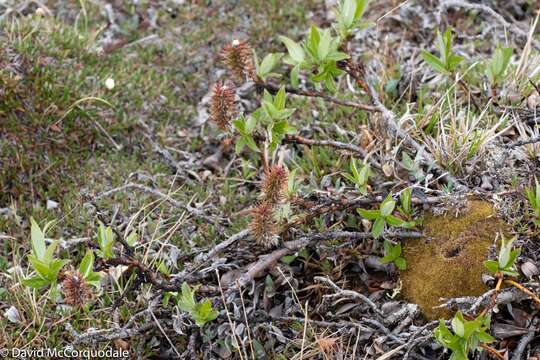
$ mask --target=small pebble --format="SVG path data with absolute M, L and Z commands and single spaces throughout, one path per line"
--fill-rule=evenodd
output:
M 538 268 L 534 263 L 530 261 L 527 261 L 521 265 L 521 270 L 524 275 L 529 279 L 539 274 L 540 272 Z
M 53 200 L 48 199 L 46 205 L 47 210 L 51 210 L 57 208 L 59 204 L 59 203 Z
M 481 188 L 484 190 L 489 191 L 493 190 L 493 187 L 490 176 L 484 175 L 483 174 L 482 179 Z

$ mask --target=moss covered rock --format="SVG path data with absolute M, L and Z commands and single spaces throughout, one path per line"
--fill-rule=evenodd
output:
M 475 296 L 483 294 L 487 289 L 480 278 L 484 270 L 483 261 L 486 260 L 490 246 L 493 244 L 498 232 L 505 232 L 507 226 L 503 221 L 497 218 L 491 203 L 478 200 L 469 200 L 466 208 L 456 216 L 453 212 L 442 216 L 427 215 L 424 222 L 424 237 L 419 239 L 411 239 L 404 242 L 403 253 L 408 265 L 406 271 L 401 272 L 402 288 L 403 296 L 409 301 L 418 304 L 427 318 L 434 319 L 451 315 L 445 310 L 432 308 L 440 304 L 439 299 L 443 297 Z

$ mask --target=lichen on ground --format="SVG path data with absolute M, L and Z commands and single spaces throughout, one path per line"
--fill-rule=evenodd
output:
M 487 289 L 480 278 L 484 270 L 483 261 L 487 259 L 488 252 L 498 233 L 506 231 L 507 225 L 497 217 L 491 203 L 478 200 L 468 200 L 466 209 L 457 215 L 449 213 L 441 216 L 427 215 L 424 222 L 424 237 L 420 239 L 411 239 L 406 241 L 403 248 L 403 252 L 409 268 L 401 274 L 403 296 L 409 301 L 418 304 L 427 318 L 432 319 L 450 316 L 449 312 L 445 310 L 432 308 L 440 304 L 439 299 L 445 297 L 475 296 L 484 293 Z

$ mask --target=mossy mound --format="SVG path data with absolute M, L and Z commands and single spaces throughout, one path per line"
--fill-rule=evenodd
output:
M 487 290 L 481 279 L 481 275 L 485 270 L 482 262 L 487 258 L 489 248 L 493 243 L 498 232 L 503 231 L 508 228 L 503 221 L 497 218 L 492 205 L 488 202 L 477 200 L 469 200 L 466 208 L 457 216 L 449 214 L 443 216 L 427 215 L 424 222 L 424 231 L 425 237 L 420 239 L 411 239 L 404 242 L 403 252 L 407 263 L 407 270 L 401 273 L 401 279 L 403 284 L 402 293 L 407 300 L 418 304 L 427 318 L 432 319 L 451 316 L 446 310 L 432 308 L 438 305 L 440 297 L 479 296 Z

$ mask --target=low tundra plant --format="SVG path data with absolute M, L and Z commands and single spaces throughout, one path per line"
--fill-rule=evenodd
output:
M 351 158 L 350 167 L 350 173 L 343 174 L 343 176 L 353 183 L 358 191 L 363 195 L 367 194 L 368 190 L 368 182 L 371 172 L 369 164 L 365 164 L 359 167 L 358 166 L 357 161 L 353 158 Z
M 534 188 L 530 187 L 525 189 L 525 194 L 531 208 L 533 218 L 533 222 L 536 226 L 540 226 L 540 185 L 535 178 L 535 184 Z
M 368 220 L 373 220 L 373 225 L 371 231 L 373 236 L 377 238 L 381 236 L 387 226 L 396 227 L 403 227 L 408 228 L 414 226 L 414 223 L 405 221 L 393 215 L 392 214 L 396 206 L 396 202 L 390 193 L 381 204 L 378 210 L 356 209 L 360 216 Z
M 394 245 L 386 239 L 383 244 L 384 248 L 385 254 L 380 260 L 381 263 L 384 264 L 392 262 L 401 270 L 405 270 L 407 266 L 406 261 L 401 255 L 402 250 L 401 241 Z
M 28 260 L 35 271 L 36 275 L 30 277 L 22 280 L 22 283 L 27 286 L 38 289 L 51 286 L 51 297 L 55 299 L 59 272 L 70 260 L 55 258 L 54 253 L 57 247 L 57 242 L 53 241 L 49 246 L 46 245 L 45 238 L 45 231 L 52 223 L 48 223 L 42 230 L 34 219 L 31 217 L 31 246 L 32 250 L 30 255 L 28 255 Z
M 452 30 L 449 28 L 442 34 L 437 30 L 437 41 L 436 46 L 439 52 L 439 58 L 425 50 L 422 50 L 421 55 L 424 60 L 436 71 L 446 75 L 449 75 L 453 73 L 457 67 L 457 65 L 463 61 L 463 57 L 455 54 L 452 50 Z
M 181 287 L 181 294 L 177 297 L 179 309 L 188 313 L 199 327 L 203 326 L 207 323 L 216 319 L 219 314 L 213 307 L 210 299 L 205 299 L 199 302 L 196 301 L 195 296 L 196 288 L 191 288 L 185 281 Z
M 99 250 L 97 250 L 98 255 L 103 258 L 106 259 L 112 258 L 114 255 L 112 251 L 113 249 L 115 237 L 113 230 L 110 226 L 105 227 L 101 222 L 98 229 L 97 241 L 99 246 Z
M 495 339 L 488 333 L 490 326 L 490 316 L 482 314 L 473 320 L 466 320 L 459 310 L 451 321 L 451 330 L 447 328 L 444 320 L 440 320 L 438 326 L 434 331 L 434 335 L 437 341 L 444 347 L 452 351 L 450 360 L 469 360 L 468 353 L 478 350 L 482 350 L 481 345 L 493 342 Z
M 486 64 L 486 68 L 485 72 L 488 79 L 492 88 L 494 88 L 497 86 L 505 79 L 508 66 L 510 62 L 512 54 L 512 48 L 496 47 L 498 48 L 494 51 L 492 59 Z
M 509 276 L 518 276 L 518 271 L 517 273 L 515 262 L 521 251 L 520 249 L 513 249 L 513 243 L 515 240 L 515 238 L 508 240 L 502 234 L 502 242 L 501 246 L 497 260 L 486 260 L 483 265 L 491 272 L 495 274 L 501 274 Z

